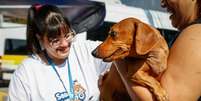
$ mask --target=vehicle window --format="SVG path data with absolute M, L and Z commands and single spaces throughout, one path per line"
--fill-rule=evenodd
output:
M 26 40 L 18 39 L 6 39 L 5 42 L 5 47 L 4 54 L 9 55 L 27 55 Z

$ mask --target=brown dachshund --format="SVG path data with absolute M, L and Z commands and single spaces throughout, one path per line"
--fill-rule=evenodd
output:
M 169 51 L 167 44 L 165 40 L 161 35 L 159 31 L 152 27 L 134 18 L 127 18 L 112 26 L 109 32 L 107 39 L 95 49 L 92 53 L 92 55 L 103 60 L 108 62 L 113 61 L 113 64 L 109 72 L 104 75 L 99 83 L 100 93 L 101 93 L 100 97 L 102 101 L 127 101 L 136 99 L 135 94 L 137 97 L 135 86 L 141 86 L 147 88 L 151 92 L 153 97 L 158 101 L 168 101 L 168 96 L 165 91 L 161 86 L 158 80 L 160 79 L 160 75 L 166 70 Z M 143 98 L 139 98 L 140 101 L 144 100 Z

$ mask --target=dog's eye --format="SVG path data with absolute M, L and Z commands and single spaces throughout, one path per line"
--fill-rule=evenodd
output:
M 111 35 L 112 37 L 116 36 L 117 33 L 114 31 L 112 31 L 108 34 Z

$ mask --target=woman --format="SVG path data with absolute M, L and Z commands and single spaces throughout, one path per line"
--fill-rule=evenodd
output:
M 181 31 L 180 34 L 176 40 L 171 48 L 170 53 L 170 55 L 168 61 L 168 68 L 167 70 L 162 77 L 161 82 L 163 87 L 166 89 L 169 96 L 170 101 L 197 101 L 201 94 L 201 22 L 200 24 L 201 18 L 201 0 L 162 0 L 162 7 L 166 7 L 168 12 L 170 12 L 170 20 L 172 21 L 172 25 Z
M 9 87 L 9 91 L 8 100 L 11 101 L 90 101 L 94 101 L 98 100 L 99 95 L 99 91 L 97 86 L 98 76 L 106 70 L 110 65 L 109 63 L 105 63 L 100 60 L 96 59 L 91 56 L 91 52 L 100 42 L 84 41 L 76 40 L 75 32 L 73 30 L 67 20 L 64 19 L 64 16 L 60 10 L 56 6 L 50 5 L 32 5 L 28 12 L 27 35 L 28 45 L 31 52 L 32 56 L 23 61 L 19 68 L 15 71 L 11 79 Z

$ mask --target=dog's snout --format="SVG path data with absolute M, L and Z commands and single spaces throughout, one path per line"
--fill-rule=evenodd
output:
M 91 54 L 93 55 L 91 56 L 97 57 L 97 51 L 98 50 L 94 49 Z

